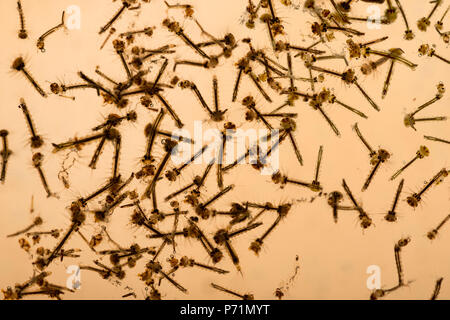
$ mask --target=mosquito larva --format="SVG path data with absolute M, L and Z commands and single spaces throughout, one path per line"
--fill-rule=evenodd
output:
M 364 229 L 368 228 L 372 223 L 372 220 L 363 209 L 356 201 L 351 191 L 346 183 L 345 179 L 343 179 L 342 182 L 343 187 L 345 191 L 351 200 L 354 205 L 355 209 L 359 212 L 359 218 L 361 223 L 361 227 Z
M 336 224 L 338 220 L 338 213 L 339 203 L 342 201 L 343 197 L 342 193 L 338 191 L 334 191 L 330 193 L 327 201 L 330 206 L 332 207 L 333 211 L 333 219 Z
M 368 143 L 362 135 L 358 127 L 358 125 L 356 122 L 355 125 L 353 127 L 357 134 L 360 139 L 369 151 L 369 157 L 372 158 L 376 155 L 376 153 Z
M 19 107 L 23 112 L 25 117 L 31 134 L 30 143 L 32 148 L 40 148 L 44 143 L 44 142 L 41 136 L 36 133 L 31 116 L 23 98 L 21 98 Z
M 254 300 L 254 298 L 253 294 L 242 294 L 244 295 L 235 292 L 213 283 L 211 283 L 211 285 L 213 288 L 224 292 L 240 298 L 243 300 Z
M 200 150 L 195 153 L 192 157 L 177 167 L 167 171 L 165 175 L 168 179 L 170 181 L 175 181 L 177 176 L 179 176 L 182 170 L 186 168 L 188 165 L 192 163 L 199 157 L 208 149 L 209 145 L 204 145 Z
M 47 37 L 59 29 L 65 26 L 65 11 L 63 11 L 61 19 L 61 23 L 60 23 L 56 26 L 50 29 L 43 34 L 38 38 L 36 46 L 41 52 L 45 52 L 45 44 L 44 42 Z
M 440 292 L 441 286 L 443 279 L 443 277 L 442 277 L 440 278 L 436 281 L 436 282 L 434 290 L 432 296 L 430 300 L 436 300 Z
M 385 215 L 384 219 L 390 222 L 394 222 L 397 220 L 396 213 L 396 209 L 401 192 L 403 188 L 404 183 L 404 179 L 402 179 L 399 184 L 397 188 L 397 189 L 392 207 L 390 211 Z
M 437 8 L 442 2 L 442 0 L 436 0 L 435 3 L 435 4 L 430 13 L 427 17 L 423 17 L 417 21 L 417 26 L 420 31 L 426 31 L 428 26 L 430 25 L 430 19 L 433 14 Z
M 32 159 L 33 165 L 37 170 L 39 174 L 42 184 L 47 194 L 47 197 L 50 197 L 54 195 L 50 190 L 47 182 L 46 178 L 42 169 L 42 164 L 44 156 L 40 152 L 36 152 L 38 153 L 33 154 Z
M 2 162 L 2 166 L 1 171 L 0 180 L 3 184 L 5 182 L 6 176 L 7 163 L 9 158 L 12 153 L 12 151 L 8 149 L 7 137 L 9 133 L 6 129 L 2 129 L 1 131 L 0 129 L 0 136 L 2 140 L 2 142 L 3 148 L 1 152 Z
M 47 95 L 27 70 L 25 67 L 25 62 L 23 58 L 19 57 L 14 60 L 14 61 L 11 67 L 15 70 L 19 72 L 23 72 L 26 77 L 37 91 L 44 97 L 45 97 L 46 99 Z
M 178 128 L 182 128 L 184 125 L 180 118 L 178 116 L 173 109 L 169 104 L 164 98 L 162 95 L 156 92 L 155 94 L 156 96 L 166 109 L 169 113 L 175 122 L 175 124 Z
M 256 104 L 254 98 L 251 96 L 247 96 L 242 100 L 242 104 L 257 116 L 255 117 L 262 121 L 269 131 L 271 131 L 274 129 L 273 128 L 262 115 L 258 109 L 255 108 Z
M 160 125 L 165 114 L 165 113 L 164 109 L 160 109 L 160 111 L 154 121 L 150 128 L 150 129 L 145 131 L 148 138 L 146 152 L 142 159 L 143 162 L 152 162 L 153 158 L 151 154 L 153 147 L 157 131 Z
M 120 176 L 118 172 L 119 171 L 118 166 L 119 168 L 119 161 L 121 145 L 121 134 L 117 135 L 114 141 L 114 147 L 115 149 L 113 161 L 113 173 L 111 179 L 112 180 L 114 180 L 118 178 L 118 176 Z
M 429 232 L 427 233 L 427 237 L 431 240 L 435 239 L 437 235 L 440 228 L 450 219 L 450 215 L 447 215 L 441 222 L 438 226 Z
M 104 41 L 100 47 L 100 50 L 102 50 L 106 44 L 107 42 L 110 38 L 116 31 L 116 29 L 112 27 L 110 30 L 109 34 L 106 37 Z
M 111 97 L 116 103 L 120 102 L 117 100 L 119 100 L 115 95 L 108 90 L 106 89 L 100 84 L 94 81 L 85 75 L 83 72 L 79 71 L 78 73 L 81 78 L 98 90 L 104 92 L 107 96 Z
M 33 228 L 42 224 L 43 222 L 42 218 L 40 217 L 36 217 L 38 218 L 35 218 L 32 224 L 24 229 L 9 235 L 6 236 L 8 237 L 12 237 L 20 235 L 27 232 Z
M 444 62 L 448 64 L 450 64 L 450 60 L 447 59 L 437 54 L 435 49 L 427 44 L 424 44 L 420 46 L 418 50 L 420 56 L 422 55 L 426 55 L 430 57 L 435 57 Z
M 234 248 L 232 247 L 227 230 L 223 229 L 219 229 L 215 234 L 213 240 L 219 245 L 225 245 L 225 247 L 233 263 L 240 273 L 241 269 L 239 263 L 239 258 Z
M 314 179 L 311 183 L 311 188 L 312 190 L 317 192 L 322 190 L 322 187 L 318 179 L 319 178 L 319 174 L 322 158 L 323 150 L 323 146 L 321 145 L 319 149 L 318 154 L 315 173 Z
M 179 23 L 175 21 L 170 21 L 169 19 L 165 19 L 162 24 L 169 29 L 169 31 L 173 32 L 174 33 L 178 36 L 189 46 L 193 49 L 204 58 L 209 60 L 212 58 L 209 56 L 201 49 L 194 43 L 192 41 L 184 32 Z
M 450 141 L 435 137 L 424 135 L 424 138 L 428 140 L 440 142 L 448 144 L 450 144 Z
M 422 159 L 428 156 L 429 156 L 429 149 L 425 146 L 420 146 L 419 150 L 416 152 L 416 156 L 406 164 L 393 175 L 390 179 L 393 180 L 397 177 L 408 167 L 415 161 L 418 159 Z
M 353 82 L 357 87 L 366 99 L 371 105 L 375 110 L 380 111 L 380 110 L 379 106 L 375 103 L 365 91 L 359 84 L 356 80 Z
M 99 188 L 99 189 L 88 196 L 79 198 L 78 201 L 80 204 L 80 205 L 84 207 L 87 203 L 96 197 L 114 186 L 118 183 L 119 179 L 120 178 L 117 178 L 113 180 L 109 180 L 107 184 Z
M 422 198 L 420 197 L 434 184 L 436 184 L 446 177 L 448 176 L 449 172 L 444 168 L 443 168 L 421 189 L 418 193 L 414 193 L 410 196 L 408 196 L 406 200 L 409 205 L 414 208 L 417 207 Z
M 411 40 L 414 38 L 414 34 L 410 28 L 407 20 L 406 15 L 401 4 L 399 0 L 395 0 L 396 3 L 402 15 L 403 19 L 405 23 L 406 28 L 404 36 L 405 41 L 406 40 Z
M 86 143 L 100 139 L 106 135 L 112 135 L 114 131 L 114 136 L 116 136 L 118 132 L 118 131 L 114 129 L 110 129 L 110 130 L 104 132 L 91 135 L 81 139 L 76 138 L 63 143 L 55 144 L 57 143 L 51 143 L 54 148 L 54 152 L 57 152 L 62 150 L 65 149 L 78 146 L 81 146 Z
M 382 163 L 386 162 L 390 157 L 390 153 L 387 151 L 383 149 L 379 149 L 376 156 L 375 156 L 371 159 L 371 163 L 373 167 L 365 183 L 362 188 L 362 191 L 365 191 L 369 186 L 369 185 L 378 169 L 381 164 Z
M 130 2 L 129 4 L 128 0 L 124 0 L 123 2 L 122 0 L 122 6 L 116 14 L 100 29 L 99 34 L 101 34 L 109 29 L 113 23 L 117 20 L 124 11 L 126 9 L 130 7 Z
M 18 35 L 19 38 L 22 39 L 26 39 L 28 36 L 28 34 L 25 28 L 25 21 L 21 0 L 18 0 L 17 3 L 17 8 L 19 13 L 20 25 L 20 29 Z
M 177 143 L 172 140 L 168 139 L 163 141 L 166 153 L 164 157 L 161 161 L 153 177 L 144 194 L 144 196 L 148 198 L 152 197 L 153 202 L 154 206 L 156 204 L 155 193 L 156 182 L 157 182 L 161 173 L 168 161 Z
M 207 207 L 211 204 L 230 191 L 234 188 L 234 187 L 233 183 L 220 191 L 212 197 L 205 202 L 198 205 L 195 209 L 196 213 L 203 218 L 206 219 L 210 216 L 210 211 Z

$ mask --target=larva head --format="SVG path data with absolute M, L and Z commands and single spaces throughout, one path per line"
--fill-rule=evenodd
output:
M 384 296 L 385 295 L 385 291 L 381 289 L 377 289 L 371 293 L 370 299 L 373 300 L 377 300 L 379 298 Z
M 261 252 L 262 241 L 260 239 L 256 239 L 256 240 L 252 242 L 249 248 L 252 251 L 257 255 L 259 255 L 260 250 Z
M 337 191 L 334 191 L 329 194 L 328 199 L 327 201 L 330 206 L 334 206 L 341 202 L 343 198 L 343 194 L 341 192 Z
M 419 151 L 418 149 L 417 154 L 421 159 L 428 156 L 429 156 L 430 152 L 428 148 L 425 146 L 420 146 Z
M 424 17 L 417 21 L 417 26 L 420 31 L 426 31 L 428 26 L 430 25 L 430 20 L 428 18 Z
M 221 261 L 223 257 L 223 253 L 218 248 L 214 248 L 209 255 L 210 255 L 211 259 L 212 259 L 213 263 L 217 263 Z
M 415 36 L 413 32 L 411 31 L 413 30 L 405 30 L 405 33 L 403 37 L 406 40 L 410 40 L 414 39 Z
M 414 208 L 416 208 L 418 205 L 421 199 L 419 195 L 415 193 L 412 195 L 407 197 L 407 200 L 406 198 L 408 205 L 409 205 Z
M 400 238 L 402 239 L 398 240 L 398 243 L 397 243 L 399 247 L 405 247 L 410 241 L 411 243 L 411 239 L 410 237 L 406 237 L 404 238 Z
M 23 58 L 21 57 L 17 57 L 13 62 L 11 68 L 17 71 L 22 71 L 25 67 L 25 63 Z
M 372 222 L 372 219 L 366 215 L 365 215 L 361 217 L 361 223 L 360 223 L 362 228 L 365 229 L 371 226 Z
M 437 235 L 437 230 L 434 229 L 432 230 L 431 231 L 427 233 L 427 237 L 431 240 L 435 239 Z
M 31 146 L 32 148 L 37 149 L 35 148 L 40 148 L 44 143 L 44 142 L 41 136 L 35 135 L 37 136 L 33 136 L 30 138 Z
M 4 129 L 3 129 L 1 130 L 0 131 L 0 137 L 5 137 L 9 134 L 8 130 Z
M 280 123 L 281 128 L 288 131 L 295 131 L 296 127 L 296 122 L 292 119 L 288 117 L 284 118 L 283 118 Z
M 384 217 L 386 221 L 391 222 L 395 222 L 397 219 L 395 212 L 390 211 L 384 216 L 386 217 Z
M 41 166 L 44 157 L 42 153 L 38 152 L 34 154 L 33 153 L 32 160 L 33 164 L 36 168 L 37 167 Z

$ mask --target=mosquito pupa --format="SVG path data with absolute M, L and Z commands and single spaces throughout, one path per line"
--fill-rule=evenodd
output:
M 26 67 L 24 59 L 21 57 L 17 57 L 14 61 L 11 67 L 13 69 L 19 72 L 23 72 L 26 77 L 37 91 L 38 91 L 40 95 L 46 98 L 48 96 L 47 95 L 27 70 L 25 67 Z
M 407 168 L 415 161 L 418 159 L 422 159 L 428 156 L 429 156 L 430 151 L 429 150 L 426 146 L 420 146 L 419 150 L 416 152 L 416 156 L 411 160 L 395 173 L 394 174 L 390 179 L 393 180 L 397 177 Z
M 436 282 L 434 290 L 431 298 L 429 299 L 432 300 L 436 300 L 440 292 L 441 286 L 443 279 L 443 277 L 439 278 Z
M 126 9 L 130 7 L 130 5 L 129 0 L 125 0 L 123 1 L 122 2 L 122 6 L 112 18 L 100 29 L 99 34 L 101 34 L 109 29 L 112 25 L 121 15 L 124 11 Z
M 50 29 L 40 36 L 37 41 L 36 45 L 39 50 L 41 50 L 41 52 L 45 52 L 45 44 L 44 42 L 45 40 L 48 36 L 61 28 L 65 27 L 65 11 L 63 11 L 61 19 L 61 22 L 56 26 Z
M 342 182 L 343 187 L 353 204 L 355 208 L 359 213 L 359 218 L 361 223 L 361 227 L 364 229 L 368 228 L 372 224 L 372 220 L 363 209 L 357 202 L 354 197 L 351 191 L 346 183 L 345 179 L 343 179 Z
M 449 172 L 444 168 L 443 168 L 418 192 L 408 196 L 406 200 L 409 205 L 414 208 L 417 207 L 422 198 L 420 197 L 434 184 L 436 184 L 446 177 L 448 176 Z
M 396 209 L 400 195 L 402 191 L 404 183 L 404 179 L 402 179 L 399 184 L 395 195 L 393 204 L 391 210 L 386 214 L 384 218 L 388 221 L 390 222 L 394 222 L 397 220 L 396 213 Z
M 429 232 L 427 233 L 427 237 L 431 240 L 435 239 L 437 235 L 440 228 L 450 219 L 450 215 L 447 215 L 440 223 L 438 226 Z
M 3 147 L 1 152 L 2 162 L 1 172 L 0 179 L 1 182 L 4 183 L 6 178 L 6 173 L 8 160 L 13 151 L 9 150 L 7 141 L 7 137 L 9 133 L 7 130 L 3 129 L 1 130 L 0 131 L 0 136 L 2 140 L 2 145 Z
M 450 144 L 450 141 L 435 137 L 431 136 L 424 135 L 424 138 L 428 140 L 433 141 L 441 142 L 443 143 Z

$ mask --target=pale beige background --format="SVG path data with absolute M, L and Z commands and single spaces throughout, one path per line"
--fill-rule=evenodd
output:
M 396 65 L 387 99 L 381 100 L 381 91 L 388 65 L 366 78 L 359 74 L 360 82 L 382 109 L 376 113 L 355 87 L 350 87 L 328 76 L 325 85 L 332 87 L 340 100 L 363 111 L 370 117 L 366 121 L 334 105 L 324 107 L 341 132 L 341 138 L 336 137 L 320 114 L 301 101 L 292 109 L 299 113 L 297 138 L 305 163 L 299 167 L 288 142 L 281 147 L 281 171 L 294 178 L 310 180 L 313 176 L 318 147 L 324 145 L 321 181 L 327 191 L 340 190 L 343 177 L 374 220 L 374 226 L 362 232 L 355 212 L 341 213 L 338 225 L 333 222 L 330 208 L 323 197 L 311 203 L 296 200 L 309 199 L 313 194 L 305 189 L 289 185 L 283 190 L 244 164 L 225 177 L 225 184 L 234 183 L 237 187 L 216 205 L 227 209 L 232 201 L 271 201 L 276 204 L 287 201 L 297 202 L 289 215 L 268 238 L 259 257 L 248 250 L 249 244 L 271 224 L 274 218 L 268 214 L 264 219 L 264 226 L 233 241 L 241 259 L 243 276 L 236 272 L 227 256 L 219 266 L 231 271 L 226 277 L 195 269 L 177 271 L 176 279 L 191 292 L 187 297 L 166 282 L 160 288 L 165 299 L 222 299 L 228 297 L 208 286 L 211 281 L 242 292 L 253 292 L 256 299 L 273 299 L 275 290 L 294 273 L 296 254 L 300 259 L 300 273 L 286 295 L 285 299 L 368 299 L 370 292 L 366 286 L 366 268 L 371 265 L 380 265 L 383 287 L 393 287 L 397 282 L 393 250 L 394 243 L 401 237 L 410 236 L 413 240 L 402 252 L 405 280 L 415 280 L 409 287 L 394 292 L 387 298 L 410 299 L 429 299 L 437 277 L 444 277 L 440 298 L 450 298 L 449 245 L 450 233 L 446 225 L 433 243 L 424 235 L 449 213 L 449 181 L 431 189 L 418 209 L 413 210 L 403 201 L 409 193 L 417 190 L 441 168 L 450 166 L 448 145 L 423 140 L 424 134 L 450 139 L 449 122 L 417 124 L 418 132 L 403 126 L 403 115 L 434 96 L 439 80 L 449 86 L 449 66 L 434 58 L 418 57 L 417 50 L 421 43 L 437 44 L 437 52 L 448 58 L 450 52 L 431 27 L 427 33 L 418 33 L 414 23 L 432 9 L 428 1 L 402 1 L 417 38 L 409 42 L 402 40 L 404 25 L 400 15 L 395 24 L 369 31 L 363 22 L 351 25 L 366 33 L 365 41 L 389 35 L 389 40 L 374 47 L 385 50 L 401 46 L 407 58 L 419 64 L 414 72 L 403 65 Z M 3 0 L 0 4 L 2 50 L 0 50 L 0 127 L 10 130 L 10 148 L 15 152 L 10 159 L 5 185 L 0 185 L 0 232 L 1 240 L 0 287 L 5 288 L 32 275 L 31 259 L 18 246 L 17 239 L 5 237 L 31 222 L 29 211 L 31 195 L 35 200 L 35 210 L 46 221 L 41 229 L 68 228 L 70 221 L 66 205 L 100 185 L 110 176 L 112 149 L 109 145 L 102 156 L 97 170 L 91 171 L 87 166 L 95 146 L 88 146 L 80 152 L 80 159 L 71 171 L 71 189 L 66 191 L 56 177 L 64 155 L 51 153 L 50 143 L 85 134 L 114 109 L 103 105 L 93 90 L 76 92 L 76 102 L 52 95 L 45 100 L 20 76 L 10 70 L 11 62 L 19 55 L 25 56 L 31 72 L 48 92 L 50 82 L 59 80 L 69 84 L 79 82 L 77 72 L 81 70 L 96 79 L 95 65 L 118 80 L 125 78 L 119 59 L 109 43 L 102 51 L 98 50 L 106 34 L 99 36 L 98 31 L 120 5 L 108 0 L 23 0 L 29 39 L 17 39 L 18 19 L 15 0 Z M 250 35 L 258 48 L 269 46 L 265 27 L 259 24 L 252 32 L 239 23 L 247 1 L 192 1 L 197 19 L 215 36 L 233 32 L 239 40 Z M 195 80 L 208 102 L 212 103 L 211 74 L 219 76 L 221 105 L 229 108 L 228 119 L 249 128 L 251 124 L 243 123 L 244 108 L 238 103 L 230 103 L 236 72 L 230 66 L 247 48 L 242 44 L 231 58 L 212 71 L 181 66 L 177 74 L 184 79 Z M 141 299 L 145 291 L 135 274 L 142 271 L 144 260 L 118 285 L 102 280 L 96 273 L 82 272 L 82 288 L 74 294 L 67 294 L 65 299 L 119 299 L 129 285 Z M 155 36 L 142 42 L 148 48 L 181 41 L 161 27 L 160 23 L 167 14 L 163 1 L 154 0 L 140 12 L 128 12 L 114 25 L 120 31 L 156 25 Z M 46 198 L 38 176 L 32 165 L 26 124 L 22 113 L 17 107 L 21 97 L 25 98 L 39 133 L 44 135 L 46 143 L 44 168 L 51 188 L 60 194 L 60 200 Z M 122 126 L 123 142 L 121 172 L 125 177 L 137 169 L 138 160 L 145 149 L 143 127 L 155 117 L 136 103 L 131 104 L 139 113 L 138 124 Z M 314 18 L 301 10 L 287 9 L 275 1 L 278 14 L 284 21 L 291 43 L 306 46 L 313 42 L 308 35 Z M 213 127 L 191 92 L 175 89 L 164 94 L 184 121 L 188 130 L 192 130 L 194 120 L 204 120 L 204 127 Z M 388 177 L 413 156 L 421 143 L 430 147 L 431 156 L 414 164 L 404 175 L 405 185 L 398 209 L 398 223 L 387 223 L 382 216 L 390 208 L 399 179 L 392 183 Z M 145 231 L 133 229 L 128 222 L 131 209 L 115 210 L 109 229 L 113 238 L 124 247 L 138 241 L 142 246 L 160 244 L 145 239 Z M 361 194 L 360 189 L 370 169 L 366 151 L 351 127 L 356 122 L 374 148 L 382 146 L 394 154 L 388 162 L 382 166 L 368 190 Z M 70 5 L 81 7 L 81 29 L 55 33 L 47 39 L 45 54 L 38 51 L 34 43 L 39 35 L 59 21 L 62 11 Z M 83 249 L 82 257 L 54 263 L 51 267 L 53 283 L 66 283 L 66 267 L 76 263 L 91 264 L 95 257 L 76 234 L 65 247 Z M 256 95 L 259 109 L 269 111 L 283 102 L 268 88 L 274 103 L 270 106 L 245 77 L 239 95 L 239 99 L 250 93 Z M 184 185 L 206 165 L 195 165 L 188 168 L 180 180 L 171 184 L 163 182 L 157 186 L 161 198 L 176 188 Z M 180 239 L 178 251 L 205 263 L 210 261 L 197 241 Z M 446 96 L 422 115 L 449 115 L 449 100 Z M 200 224 L 211 233 L 226 223 L 216 217 Z M 198 41 L 204 39 L 192 21 L 186 20 L 183 28 Z M 329 45 L 331 52 L 341 53 L 345 38 L 338 34 L 338 39 Z M 89 219 L 81 230 L 89 236 L 100 229 Z M 183 48 L 174 57 L 199 59 L 189 48 Z M 340 61 L 317 64 L 343 71 L 345 66 Z M 299 76 L 308 76 L 300 61 L 295 60 L 294 69 Z M 209 195 L 217 191 L 213 172 L 208 183 Z M 355 4 L 355 14 L 365 15 L 366 3 Z M 445 1 L 435 14 L 432 25 L 442 14 L 449 2 Z M 169 15 L 183 22 L 181 12 L 171 11 Z M 168 115 L 162 125 L 173 129 L 173 123 Z M 308 90 L 308 84 L 298 82 L 300 91 Z M 363 61 L 350 61 L 358 70 Z M 52 249 L 56 241 L 41 242 Z M 163 76 L 168 82 L 172 71 Z M 171 221 L 160 227 L 169 229 Z M 285 64 L 285 55 L 279 60 Z M 103 248 L 111 247 L 105 242 Z

